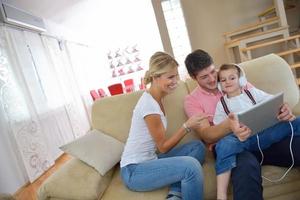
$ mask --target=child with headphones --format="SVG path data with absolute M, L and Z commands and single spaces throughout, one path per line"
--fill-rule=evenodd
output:
M 300 135 L 300 118 L 293 117 L 290 123 L 288 122 L 280 122 L 273 126 L 264 130 L 257 134 L 257 137 L 253 136 L 244 141 L 243 138 L 239 138 L 233 133 L 226 136 L 217 142 L 215 146 L 216 159 L 216 163 L 215 167 L 217 176 L 217 199 L 227 199 L 227 190 L 231 174 L 231 170 L 235 167 L 236 160 L 236 155 L 241 152 L 246 150 L 249 151 L 256 151 L 267 148 L 272 144 L 280 141 L 294 132 L 295 135 Z M 245 110 L 262 101 L 273 96 L 263 91 L 256 88 L 250 84 L 248 84 L 244 72 L 241 67 L 236 64 L 224 64 L 219 68 L 218 77 L 218 89 L 224 93 L 217 105 L 214 117 L 213 124 L 219 124 L 227 117 L 231 118 L 236 117 L 232 113 L 236 113 Z M 232 127 L 234 133 L 234 127 L 233 128 Z

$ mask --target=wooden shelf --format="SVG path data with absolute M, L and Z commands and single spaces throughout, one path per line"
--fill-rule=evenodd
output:
M 286 38 L 281 39 L 273 41 L 260 44 L 251 46 L 250 47 L 242 48 L 241 50 L 242 52 L 246 52 L 246 51 L 255 49 L 267 46 L 274 44 L 275 44 L 288 41 L 293 40 L 299 38 L 300 38 L 300 35 L 297 35 L 293 36 Z
M 225 45 L 231 45 L 232 43 L 239 42 L 239 41 L 254 37 L 260 36 L 266 34 L 279 31 L 286 29 L 288 29 L 288 27 L 278 27 L 280 28 L 276 28 L 266 31 L 252 34 L 238 38 L 225 43 Z
M 279 22 L 279 18 L 277 17 L 273 17 L 260 22 L 257 22 L 243 26 L 235 30 L 227 32 L 226 32 L 222 35 L 229 37 L 231 36 L 240 34 L 251 31 L 261 28 L 267 25 L 274 24 Z
M 282 52 L 276 54 L 279 56 L 283 56 L 291 54 L 298 52 L 300 52 L 300 48 L 295 48 L 297 49 L 294 49 Z
M 272 7 L 268 8 L 258 15 L 258 17 L 263 17 L 273 13 L 275 13 L 275 6 L 270 6 Z M 284 4 L 286 5 L 284 5 L 285 9 L 286 10 L 291 9 L 295 7 L 295 5 Z
M 272 6 L 271 7 L 267 9 L 258 15 L 258 17 L 263 17 L 270 14 L 275 12 L 275 8 L 276 7 Z
M 300 66 L 300 62 L 290 65 L 291 68 L 296 69 L 294 68 L 299 68 Z

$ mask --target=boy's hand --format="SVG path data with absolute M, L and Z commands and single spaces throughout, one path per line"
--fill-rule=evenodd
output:
M 233 133 L 237 136 L 240 141 L 244 141 L 251 135 L 251 131 L 247 126 L 240 124 L 235 114 L 231 113 L 230 112 L 228 116 L 230 127 Z
M 281 107 L 279 112 L 278 117 L 277 115 L 278 120 L 283 121 L 292 121 L 296 118 L 295 115 L 293 115 L 291 110 L 289 106 L 287 105 L 289 104 L 284 103 Z

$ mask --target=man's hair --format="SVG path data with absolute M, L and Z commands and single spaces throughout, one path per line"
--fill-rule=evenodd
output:
M 213 60 L 211 56 L 206 52 L 204 50 L 198 49 L 189 54 L 186 58 L 185 61 L 186 68 L 188 72 L 191 77 L 195 77 L 199 71 L 200 71 L 213 64 Z

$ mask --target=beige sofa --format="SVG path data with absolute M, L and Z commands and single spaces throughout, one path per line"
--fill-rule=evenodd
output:
M 98 199 L 107 200 L 123 200 L 127 199 L 134 200 L 142 200 L 140 199 L 154 200 L 165 199 L 168 190 L 167 187 L 159 190 L 148 192 L 133 192 L 129 190 L 121 183 L 119 166 L 116 166 L 108 172 L 105 176 L 101 176 L 96 170 L 75 158 L 73 158 L 46 180 L 39 189 L 38 194 L 38 199 L 41 200 L 49 199 L 54 200 L 70 199 L 77 200 L 94 200 Z M 278 56 L 273 54 L 240 64 L 245 70 L 249 81 L 259 88 L 274 94 L 279 91 L 284 91 L 285 95 L 285 101 L 293 107 L 297 104 L 299 97 L 299 92 L 291 71 L 286 62 Z M 134 93 L 114 96 L 105 98 L 94 103 L 92 110 L 92 128 L 100 130 L 108 134 L 118 140 L 125 143 L 130 125 L 132 111 L 142 92 L 140 91 Z M 183 108 L 183 101 L 185 96 L 196 87 L 196 83 L 191 80 L 184 82 L 180 82 L 176 91 L 167 97 L 164 102 L 167 114 L 168 126 L 167 134 L 172 133 L 182 125 L 186 118 Z M 276 183 L 264 182 L 264 195 L 265 199 L 276 200 L 282 199 L 291 200 L 300 199 L 300 174 L 298 169 L 293 169 L 282 182 Z M 205 199 L 216 199 L 216 181 L 214 167 L 214 159 L 211 153 L 207 152 L 205 162 L 203 166 L 204 170 Z M 286 169 L 277 167 L 267 166 L 263 166 L 263 172 L 267 177 L 275 178 L 280 176 L 284 173 Z M 194 135 L 190 134 L 183 139 L 182 143 L 192 139 Z

